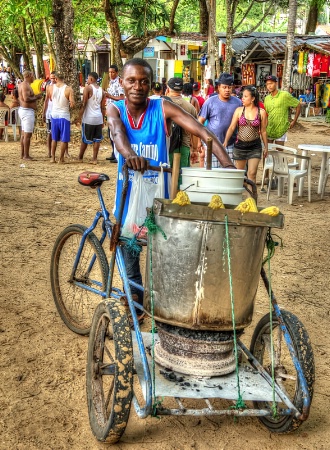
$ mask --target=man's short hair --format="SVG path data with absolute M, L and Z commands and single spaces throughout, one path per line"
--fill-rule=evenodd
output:
M 28 70 L 25 70 L 23 73 L 23 78 L 27 78 L 31 76 L 33 76 L 33 75 L 32 71 Z
M 56 72 L 55 74 L 56 78 L 63 81 L 64 80 L 64 76 L 63 73 L 59 72 Z
M 123 75 L 127 67 L 132 66 L 141 66 L 149 70 L 150 74 L 150 79 L 152 83 L 153 79 L 153 72 L 152 68 L 149 63 L 145 60 L 141 58 L 133 58 L 125 62 L 123 69 Z
M 98 78 L 99 78 L 97 73 L 95 72 L 91 72 L 87 75 L 90 76 L 95 79 L 96 82 Z
M 113 64 L 109 66 L 109 69 L 114 69 L 117 73 L 118 71 L 118 66 L 114 64 Z

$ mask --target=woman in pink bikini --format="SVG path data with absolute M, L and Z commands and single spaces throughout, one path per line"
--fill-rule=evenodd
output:
M 245 170 L 247 161 L 248 165 L 247 174 L 249 179 L 256 183 L 256 176 L 259 163 L 262 157 L 262 152 L 266 158 L 268 151 L 268 146 L 266 129 L 267 123 L 267 115 L 264 109 L 259 108 L 259 96 L 255 86 L 245 86 L 243 90 L 242 102 L 243 106 L 236 109 L 233 116 L 231 124 L 226 134 L 225 140 L 223 144 L 225 148 L 229 140 L 238 126 L 237 140 L 234 145 L 233 156 L 237 169 Z M 261 138 L 264 145 L 264 150 L 262 147 Z

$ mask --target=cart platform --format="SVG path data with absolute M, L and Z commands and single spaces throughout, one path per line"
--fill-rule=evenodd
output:
M 219 398 L 229 400 L 237 400 L 237 379 L 235 371 L 230 374 L 218 377 L 201 377 L 191 376 L 172 371 L 161 366 L 155 362 L 155 393 L 156 397 L 171 397 L 200 399 L 211 398 Z M 239 366 L 239 379 L 242 398 L 246 401 L 265 401 L 272 402 L 273 398 L 273 393 L 268 383 L 259 372 L 254 369 L 244 357 L 243 354 L 243 359 Z M 140 353 L 135 334 L 133 331 L 132 336 L 135 368 L 141 385 L 144 398 L 146 391 L 146 385 Z M 144 343 L 145 349 L 151 349 L 152 341 L 152 333 L 141 332 Z M 146 352 L 150 373 L 152 373 L 152 359 L 149 351 Z M 154 337 L 156 343 L 159 335 L 155 334 Z M 280 401 L 279 397 L 276 395 L 275 400 Z

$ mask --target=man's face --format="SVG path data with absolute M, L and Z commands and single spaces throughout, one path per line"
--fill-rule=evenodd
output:
M 109 76 L 111 80 L 113 80 L 117 78 L 118 74 L 118 72 L 113 68 L 109 68 Z
M 267 89 L 269 93 L 275 92 L 277 89 L 277 82 L 271 80 L 267 80 L 266 83 L 266 89 Z
M 31 73 L 28 78 L 27 80 L 30 84 L 33 83 L 34 79 L 34 75 Z
M 51 74 L 50 76 L 50 80 L 52 84 L 55 84 L 56 82 L 56 78 L 54 74 Z
M 87 84 L 90 85 L 94 83 L 95 83 L 95 79 L 91 76 L 88 76 L 87 80 Z
M 221 98 L 225 99 L 229 99 L 231 95 L 232 91 L 232 87 L 228 85 L 220 84 L 218 87 L 218 92 Z
M 137 106 L 144 104 L 149 94 L 151 83 L 151 74 L 148 68 L 141 66 L 129 65 L 125 67 L 125 68 L 121 82 L 128 102 L 133 104 Z

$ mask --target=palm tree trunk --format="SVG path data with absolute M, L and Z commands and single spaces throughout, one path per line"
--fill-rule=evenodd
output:
M 295 31 L 296 24 L 297 8 L 297 0 L 289 0 L 289 15 L 287 33 L 285 60 L 283 75 L 282 82 L 282 90 L 289 90 L 291 74 L 292 64 L 293 51 Z

